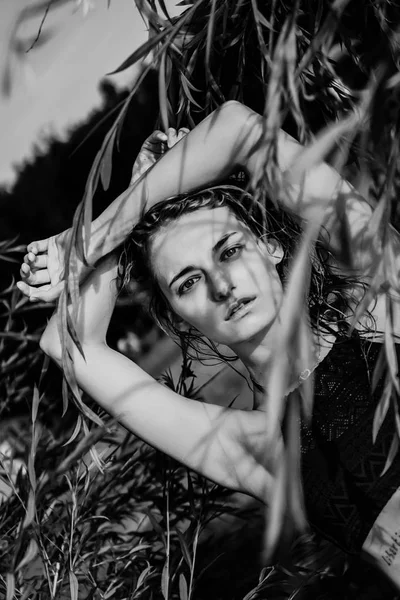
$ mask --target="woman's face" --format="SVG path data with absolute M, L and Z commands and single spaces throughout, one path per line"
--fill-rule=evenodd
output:
M 214 209 L 201 209 L 184 215 L 161 230 L 151 244 L 151 261 L 157 279 L 164 294 L 173 310 L 183 321 L 183 327 L 190 325 L 215 342 L 224 344 L 233 348 L 238 344 L 255 340 L 266 334 L 276 319 L 282 299 L 283 290 L 276 268 L 282 257 L 282 248 L 273 240 L 265 244 L 257 239 L 247 226 L 243 223 L 225 206 Z

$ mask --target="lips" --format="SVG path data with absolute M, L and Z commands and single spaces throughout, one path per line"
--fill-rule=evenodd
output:
M 240 299 L 236 299 L 235 301 L 231 303 L 226 314 L 225 321 L 226 321 L 230 320 L 239 309 L 245 306 L 251 302 L 255 299 L 255 295 L 251 297 L 244 297 Z

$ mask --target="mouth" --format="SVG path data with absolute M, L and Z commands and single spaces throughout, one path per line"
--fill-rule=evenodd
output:
M 233 301 L 229 307 L 225 317 L 225 321 L 234 320 L 232 319 L 237 319 L 243 316 L 247 313 L 255 299 L 255 295 L 251 297 L 246 297 Z

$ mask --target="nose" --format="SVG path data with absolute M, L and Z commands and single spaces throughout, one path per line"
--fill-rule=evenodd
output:
M 217 271 L 210 277 L 211 285 L 211 292 L 213 300 L 219 302 L 225 300 L 231 296 L 234 286 L 230 280 L 223 271 Z

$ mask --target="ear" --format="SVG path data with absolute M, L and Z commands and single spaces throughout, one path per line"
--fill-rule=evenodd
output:
M 261 248 L 263 253 L 275 264 L 279 264 L 282 260 L 284 256 L 284 251 L 282 246 L 280 242 L 275 238 L 271 236 L 267 238 L 258 240 L 258 243 Z

